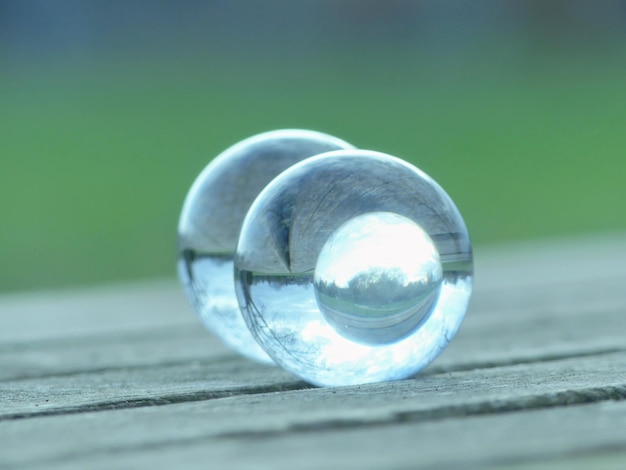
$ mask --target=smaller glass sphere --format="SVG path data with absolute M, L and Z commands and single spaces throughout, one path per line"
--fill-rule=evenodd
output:
M 324 317 L 340 334 L 352 340 L 368 344 L 384 344 L 400 340 L 415 330 L 430 311 L 438 295 L 442 280 L 442 269 L 439 255 L 430 237 L 413 221 L 401 215 L 387 212 L 376 212 L 359 215 L 345 223 L 331 235 L 322 248 L 315 268 L 314 285 L 317 302 Z
M 188 297 L 205 327 L 232 348 L 247 357 L 260 362 L 271 363 L 271 359 L 252 337 L 244 321 L 237 302 L 234 284 L 233 258 L 242 222 L 248 209 L 259 192 L 276 176 L 291 165 L 314 155 L 331 150 L 353 148 L 350 144 L 327 134 L 308 130 L 288 129 L 267 132 L 246 139 L 228 148 L 213 160 L 198 176 L 187 194 L 178 224 L 178 274 Z

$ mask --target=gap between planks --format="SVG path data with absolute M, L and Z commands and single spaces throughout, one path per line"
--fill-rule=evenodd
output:
M 182 393 L 176 391 L 176 384 L 172 385 L 173 393 L 162 392 L 157 395 L 146 397 L 137 397 L 132 392 L 126 395 L 118 392 L 120 399 L 112 401 L 97 401 L 98 392 L 92 397 L 82 397 L 85 392 L 76 394 L 76 384 L 69 384 L 66 392 L 61 391 L 57 406 L 40 410 L 32 409 L 18 410 L 11 412 L 11 405 L 4 404 L 5 410 L 0 419 L 6 421 L 40 417 L 166 405 L 241 397 L 245 395 L 259 395 L 265 399 L 276 392 L 289 393 L 306 393 L 310 399 L 334 399 L 335 395 L 345 397 L 361 395 L 369 390 L 374 395 L 382 389 L 388 390 L 388 400 L 393 400 L 400 393 L 415 395 L 444 389 L 449 393 L 467 392 L 467 386 L 478 394 L 483 390 L 493 394 L 489 400 L 466 400 L 459 403 L 440 403 L 433 399 L 432 406 L 425 409 L 413 410 L 402 409 L 386 414 L 381 419 L 374 414 L 360 417 L 356 422 L 352 419 L 330 420 L 316 423 L 313 428 L 337 427 L 342 423 L 347 426 L 369 423 L 380 425 L 385 422 L 392 424 L 400 421 L 439 419 L 449 417 L 553 407 L 609 400 L 621 400 L 626 398 L 626 379 L 620 371 L 626 369 L 626 354 L 622 352 L 596 356 L 497 368 L 427 375 L 421 378 L 383 384 L 373 384 L 356 387 L 345 387 L 334 389 L 314 389 L 301 382 L 273 383 L 264 386 L 256 385 L 229 390 L 207 391 L 199 390 L 195 384 L 192 390 Z M 541 384 L 530 386 L 525 382 L 538 378 L 551 381 L 550 386 Z M 86 403 L 79 405 L 72 404 L 80 398 L 87 399 Z M 290 432 L 296 430 L 299 426 L 286 428 L 281 431 Z M 512 387 L 505 393 L 498 393 L 502 387 Z M 311 423 L 300 425 L 301 429 L 307 429 Z M 260 432 L 267 433 L 268 429 L 263 428 Z M 376 400 L 375 396 L 366 399 Z
M 599 422 L 597 412 L 588 412 L 590 404 L 622 403 L 626 395 L 626 385 L 621 371 L 626 363 L 626 355 L 620 352 L 599 363 L 593 360 L 511 367 L 496 371 L 482 371 L 427 377 L 420 381 L 404 381 L 338 389 L 319 389 L 267 394 L 261 397 L 238 396 L 204 402 L 175 404 L 169 406 L 64 416 L 6 422 L 4 441 L 7 445 L 6 461 L 48 465 L 52 460 L 64 464 L 73 461 L 83 465 L 98 455 L 107 456 L 107 462 L 118 457 L 141 455 L 149 460 L 172 451 L 180 458 L 188 454 L 188 449 L 207 453 L 239 450 L 239 454 L 230 457 L 240 458 L 241 449 L 249 450 L 251 445 L 266 443 L 275 450 L 272 465 L 277 465 L 283 441 L 303 443 L 346 438 L 346 434 L 375 431 L 377 439 L 390 433 L 407 439 L 407 425 L 428 436 L 434 426 L 449 427 L 453 421 L 455 433 L 463 433 L 468 428 L 485 433 L 482 425 L 473 424 L 478 419 L 491 418 L 509 431 L 516 430 L 516 422 L 521 420 L 543 432 L 543 439 L 552 439 L 556 429 L 563 433 L 562 420 L 542 421 L 559 410 L 556 416 L 577 414 L 580 409 L 581 426 L 593 425 L 589 432 L 599 429 L 624 445 L 623 436 L 617 431 L 623 427 L 626 410 L 622 405 Z M 31 455 L 12 451 L 11 444 L 30 440 L 39 444 Z M 577 427 L 568 431 L 579 440 L 570 444 L 570 450 L 580 445 L 581 435 Z M 608 384 L 603 387 L 593 386 L 602 377 Z M 64 439 L 49 441 L 51 433 Z M 492 436 L 506 443 L 508 436 Z M 606 418 L 616 430 L 606 429 Z M 550 423 L 554 429 L 548 432 L 543 428 Z M 448 450 L 437 458 L 452 456 Z M 360 441 L 358 453 L 365 452 Z M 385 439 L 385 448 L 394 444 Z M 283 464 L 280 468 L 291 468 Z

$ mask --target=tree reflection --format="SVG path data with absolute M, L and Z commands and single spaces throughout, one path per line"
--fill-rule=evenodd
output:
M 373 308 L 383 308 L 398 304 L 415 303 L 438 287 L 438 282 L 430 276 L 422 278 L 409 282 L 402 270 L 395 268 L 373 268 L 367 271 L 358 273 L 350 279 L 345 287 L 339 286 L 335 283 L 321 280 L 317 283 L 318 292 L 324 296 Z

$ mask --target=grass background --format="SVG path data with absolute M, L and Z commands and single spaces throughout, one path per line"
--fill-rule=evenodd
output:
M 219 151 L 252 134 L 278 128 L 309 128 L 334 134 L 358 146 L 387 152 L 415 163 L 441 183 L 458 205 L 476 246 L 520 240 L 622 230 L 626 229 L 625 190 L 626 156 L 626 47 L 579 52 L 566 49 L 521 55 L 492 44 L 452 55 L 419 53 L 412 49 L 332 48 L 322 54 L 288 57 L 265 55 L 192 57 L 112 56 L 89 59 L 4 62 L 0 82 L 0 291 L 50 288 L 158 276 L 174 276 L 176 224 L 185 194 L 197 174 Z

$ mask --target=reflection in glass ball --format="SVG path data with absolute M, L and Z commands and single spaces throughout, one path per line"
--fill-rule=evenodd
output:
M 466 227 L 457 209 L 442 188 L 423 172 L 401 160 L 382 153 L 354 149 L 329 152 L 298 163 L 273 180 L 256 198 L 244 220 L 234 260 L 238 301 L 248 326 L 263 349 L 281 366 L 311 383 L 324 386 L 346 385 L 407 378 L 424 368 L 444 349 L 460 327 L 471 295 L 473 271 L 472 249 Z
M 439 293 L 442 279 L 442 269 L 438 253 L 430 237 L 412 220 L 397 214 L 386 212 L 373 212 L 358 216 L 345 223 L 331 235 L 322 248 L 317 261 L 314 274 L 314 288 L 318 304 L 324 317 L 340 334 L 354 341 L 372 344 L 383 344 L 400 340 L 412 332 L 430 311 Z
M 233 276 L 233 258 L 242 221 L 248 209 L 259 192 L 277 175 L 290 166 L 308 157 L 331 150 L 353 148 L 350 144 L 326 134 L 305 130 L 278 130 L 257 135 L 244 140 L 222 152 L 202 171 L 193 184 L 185 200 L 178 226 L 178 269 L 179 277 L 191 302 L 204 325 L 224 342 L 240 353 L 255 360 L 268 363 L 273 362 L 251 336 L 240 312 L 236 297 Z

